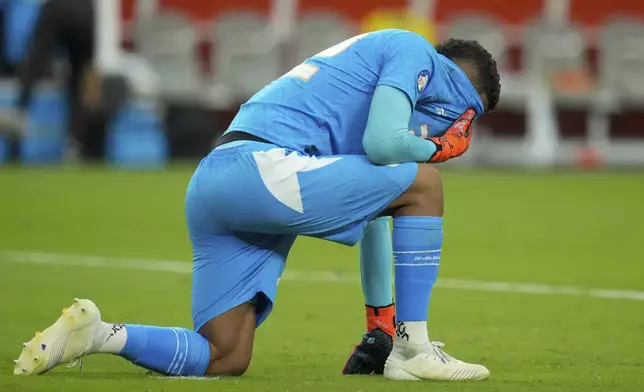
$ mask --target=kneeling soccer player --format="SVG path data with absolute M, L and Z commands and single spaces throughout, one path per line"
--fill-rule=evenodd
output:
M 478 42 L 453 40 L 435 48 L 420 36 L 403 30 L 386 30 L 355 36 L 310 58 L 256 94 L 243 106 L 216 148 L 197 166 L 186 195 L 186 213 L 194 259 L 192 302 L 194 329 L 103 323 L 97 306 L 89 300 L 76 300 L 53 325 L 28 342 L 16 362 L 14 374 L 40 374 L 57 365 L 93 353 L 117 354 L 144 368 L 172 376 L 240 376 L 250 365 L 255 331 L 272 310 L 277 288 L 290 249 L 298 234 L 353 245 L 362 239 L 362 267 L 369 275 L 390 261 L 391 249 L 375 249 L 372 255 L 366 248 L 382 235 L 366 229 L 379 216 L 394 216 L 393 243 L 396 277 L 397 329 L 392 351 L 384 366 L 384 376 L 396 380 L 476 380 L 490 375 L 486 367 L 456 360 L 429 341 L 426 326 L 429 297 L 435 281 L 442 242 L 443 193 L 440 173 L 428 163 L 442 162 L 466 152 L 471 138 L 470 123 L 497 104 L 500 90 L 496 64 Z M 422 118 L 421 138 L 409 133 L 412 118 Z M 374 284 L 389 283 L 384 303 L 392 301 L 390 278 L 384 277 Z M 374 325 L 393 335 L 393 326 Z
M 392 280 L 391 267 L 392 253 L 396 258 L 395 269 L 398 295 L 408 285 L 398 286 L 398 283 L 412 279 L 403 275 L 417 272 L 434 270 L 429 276 L 433 286 L 441 254 L 415 254 L 415 259 L 424 261 L 412 269 L 401 261 L 413 254 L 406 251 L 393 252 L 392 238 L 389 217 L 385 216 L 372 220 L 366 227 L 363 239 L 360 243 L 360 255 L 362 286 L 365 300 L 367 329 L 361 342 L 353 350 L 342 371 L 345 375 L 362 374 L 383 374 L 386 361 L 392 350 L 393 339 L 398 330 L 399 339 L 425 338 L 426 322 L 427 316 L 421 306 L 418 313 L 413 317 L 417 322 L 401 322 L 396 326 L 395 310 L 392 298 Z M 460 73 L 451 74 L 451 83 L 458 85 L 474 84 L 482 99 L 486 100 L 486 111 L 492 110 L 497 103 L 500 91 L 499 77 L 495 63 L 487 51 L 474 41 L 451 40 L 436 47 L 438 53 L 442 55 L 441 59 L 449 64 L 455 63 L 466 72 L 470 80 L 459 79 Z M 431 137 L 434 142 L 441 143 L 435 137 L 443 134 L 445 130 L 445 109 L 449 109 L 449 103 L 457 102 L 463 98 L 442 86 L 434 77 L 428 87 L 430 97 L 420 100 L 414 108 L 409 126 L 416 135 L 424 138 Z M 409 333 L 413 331 L 424 331 L 419 335 Z M 397 313 L 408 313 L 403 308 Z M 434 158 L 432 163 L 444 160 Z M 390 362 L 398 355 L 396 350 Z M 441 344 L 436 341 L 435 345 L 440 348 Z M 408 314 L 405 319 L 412 320 Z M 439 102 L 441 97 L 446 102 Z

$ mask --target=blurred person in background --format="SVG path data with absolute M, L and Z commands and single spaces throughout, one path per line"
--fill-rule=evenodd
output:
M 42 5 L 30 39 L 27 52 L 21 60 L 17 70 L 19 89 L 16 108 L 0 113 L 0 127 L 19 134 L 24 133 L 27 125 L 27 112 L 36 85 L 50 70 L 52 59 L 60 52 L 67 60 L 69 66 L 66 84 L 66 91 L 69 101 L 69 133 L 71 137 L 72 147 L 79 148 L 82 155 L 93 157 L 101 156 L 104 133 L 101 126 L 93 126 L 92 132 L 87 132 L 90 121 L 95 120 L 88 115 L 88 109 L 96 106 L 100 98 L 100 81 L 92 65 L 95 48 L 95 9 L 93 0 L 45 0 Z
M 0 76 L 6 76 L 11 75 L 11 65 L 10 65 L 6 55 L 4 55 L 7 47 L 6 38 L 7 40 L 7 35 L 5 31 L 6 25 L 6 20 L 7 14 L 6 10 L 9 0 L 0 0 L 0 53 L 4 54 L 0 57 Z

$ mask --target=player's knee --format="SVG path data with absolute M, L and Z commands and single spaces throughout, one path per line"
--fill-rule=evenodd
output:
M 256 317 L 255 307 L 251 302 L 246 302 L 219 315 L 202 326 L 198 332 L 210 342 L 210 362 L 206 372 L 206 376 L 240 376 L 246 372 L 251 361 L 254 337 Z
M 212 359 L 206 373 L 207 376 L 221 376 L 238 377 L 244 374 L 247 370 L 249 368 L 253 352 L 245 350 L 238 349 L 236 350 L 228 351 L 218 350 Z
M 251 360 L 251 356 L 249 353 L 248 355 L 238 356 L 231 358 L 230 363 L 230 368 L 229 375 L 232 376 L 238 377 L 244 374 L 248 369 L 250 365 Z
M 207 370 L 205 377 L 239 377 L 243 375 L 247 370 L 248 366 L 243 367 L 243 364 L 238 364 L 235 366 L 231 366 L 228 370 L 224 372 L 220 371 L 213 371 Z
M 211 365 L 206 372 L 206 376 L 211 376 L 238 377 L 243 375 L 247 370 L 250 364 L 250 359 L 238 358 L 223 358 L 217 361 L 219 362 L 216 367 Z
M 403 202 L 405 208 L 401 209 L 401 215 L 417 215 L 442 216 L 444 207 L 442 179 L 438 170 L 429 164 L 418 164 L 418 172 L 414 181 L 402 198 Z

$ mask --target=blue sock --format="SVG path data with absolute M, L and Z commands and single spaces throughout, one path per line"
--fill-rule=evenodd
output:
M 361 277 L 363 291 L 365 299 L 365 304 L 372 307 L 384 307 L 392 304 L 392 246 L 391 231 L 388 217 L 382 217 L 372 221 L 367 225 L 363 239 L 360 243 L 360 255 Z
M 208 341 L 196 332 L 182 328 L 171 328 L 125 324 L 127 335 L 126 343 L 119 355 L 144 368 L 168 375 L 177 376 L 204 376 L 210 361 L 210 347 Z
M 430 297 L 433 286 L 436 282 L 440 258 L 443 237 L 442 224 L 442 217 L 420 217 L 407 216 L 394 218 L 393 241 L 395 280 L 396 316 L 397 321 L 427 321 Z

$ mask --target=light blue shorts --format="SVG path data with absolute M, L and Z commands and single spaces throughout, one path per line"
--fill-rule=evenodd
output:
M 312 157 L 264 143 L 244 142 L 240 145 L 218 147 L 201 161 L 189 184 L 186 199 L 186 216 L 193 249 L 193 266 L 192 307 L 194 326 L 197 331 L 208 321 L 229 310 L 248 301 L 256 302 L 257 326 L 269 315 L 274 302 L 278 280 L 282 273 L 288 253 L 296 237 L 302 235 L 325 239 L 348 245 L 355 245 L 361 239 L 367 223 L 389 207 L 414 181 L 418 168 L 416 163 L 387 166 L 374 166 L 365 156 L 355 155 Z

